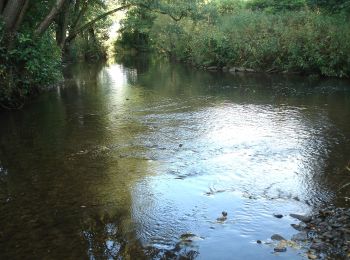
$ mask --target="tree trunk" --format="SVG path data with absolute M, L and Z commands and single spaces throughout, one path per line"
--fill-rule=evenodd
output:
M 48 28 L 51 25 L 54 20 L 56 16 L 60 11 L 64 4 L 66 0 L 56 0 L 56 2 L 49 13 L 39 25 L 35 31 L 34 32 L 35 35 L 37 36 L 41 36 Z
M 59 15 L 57 19 L 56 38 L 57 45 L 62 49 L 64 45 L 66 38 L 68 23 L 68 17 L 70 5 L 71 2 L 70 1 L 66 1 L 63 7 L 63 9 L 61 13 Z
M 2 13 L 3 9 L 5 5 L 6 0 L 0 0 L 0 16 Z
M 25 0 L 23 7 L 16 22 L 13 30 L 14 32 L 18 31 L 23 21 L 25 15 L 28 9 L 30 0 Z
M 23 7 L 24 1 L 25 0 L 11 0 L 7 2 L 7 3 L 4 7 L 3 12 L 2 14 L 5 25 L 5 29 L 6 31 L 11 33 L 12 32 L 14 28 L 18 17 Z

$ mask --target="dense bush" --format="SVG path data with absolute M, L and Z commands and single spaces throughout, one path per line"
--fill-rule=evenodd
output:
M 33 38 L 25 33 L 18 33 L 15 37 L 12 48 L 5 48 L 7 43 L 3 33 L 2 26 L 0 26 L 0 105 L 4 107 L 16 108 L 20 106 L 26 97 L 38 91 L 42 88 L 55 83 L 61 76 L 60 64 L 61 58 L 61 53 L 54 40 L 50 35 L 45 35 L 38 40 L 34 41 Z
M 305 0 L 252 0 L 247 3 L 247 7 L 250 9 L 255 10 L 262 10 L 270 12 L 280 12 L 291 11 L 302 10 L 306 8 L 307 4 Z
M 157 15 L 149 29 L 144 31 L 148 40 L 147 44 L 154 49 L 169 56 L 173 59 L 189 62 L 197 66 L 225 66 L 250 68 L 260 71 L 279 71 L 300 72 L 308 74 L 318 74 L 329 76 L 345 77 L 350 75 L 350 23 L 346 15 L 323 13 L 308 7 L 305 0 L 252 0 L 245 5 L 242 1 L 227 0 L 223 1 L 213 1 L 201 6 L 197 11 L 198 18 L 189 17 L 176 21 L 165 15 Z M 133 24 L 137 26 L 137 17 L 133 16 Z M 128 36 L 122 30 L 122 38 Z M 123 23 L 128 24 L 128 19 Z M 127 39 L 132 42 L 132 38 Z
M 157 49 L 176 57 L 180 60 L 187 60 L 197 65 L 234 66 L 241 66 L 261 70 L 295 71 L 309 73 L 318 73 L 323 75 L 344 77 L 350 74 L 350 35 L 346 32 L 350 31 L 350 26 L 343 17 L 319 15 L 312 12 L 297 12 L 285 14 L 269 14 L 258 12 L 244 11 L 231 16 L 223 16 L 216 24 L 202 23 L 196 24 L 189 20 L 185 20 L 178 23 L 170 21 L 165 22 L 164 17 L 157 20 L 152 31 L 152 38 Z

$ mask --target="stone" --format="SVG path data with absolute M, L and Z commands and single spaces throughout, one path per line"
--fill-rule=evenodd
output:
M 316 243 L 318 242 L 314 243 L 312 243 L 310 247 L 312 249 L 319 251 L 325 250 L 326 249 L 326 245 L 324 243 L 320 242 Z
M 287 250 L 287 248 L 286 247 L 282 247 L 278 246 L 274 248 L 274 251 L 277 252 L 286 252 Z
M 302 222 L 306 223 L 311 221 L 311 217 L 297 214 L 290 214 L 291 217 L 300 220 L 298 221 L 302 221 Z
M 302 226 L 297 224 L 291 224 L 291 225 L 295 230 L 300 231 L 302 231 L 306 228 Z
M 287 240 L 285 238 L 278 234 L 275 234 L 271 236 L 271 239 L 274 240 L 278 241 Z
M 307 254 L 308 258 L 313 260 L 319 258 L 317 256 L 311 253 L 309 253 Z
M 300 233 L 298 233 L 292 236 L 291 240 L 294 241 L 304 241 L 308 240 L 308 237 L 306 233 L 302 232 Z
M 283 215 L 281 214 L 273 214 L 274 217 L 279 218 L 283 218 Z

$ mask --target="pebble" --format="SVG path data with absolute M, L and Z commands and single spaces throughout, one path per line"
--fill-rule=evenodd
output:
M 274 214 L 273 216 L 277 218 L 283 218 L 283 215 L 281 214 Z

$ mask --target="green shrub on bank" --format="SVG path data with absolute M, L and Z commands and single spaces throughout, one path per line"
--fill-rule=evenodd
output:
M 156 19 L 151 32 L 152 43 L 156 49 L 180 60 L 187 61 L 200 66 L 229 66 L 246 67 L 264 71 L 269 70 L 316 73 L 328 76 L 344 77 L 350 75 L 350 24 L 344 16 L 338 15 L 329 16 L 309 11 L 298 11 L 279 13 L 270 13 L 246 10 L 242 10 L 231 15 L 221 16 L 215 23 L 202 20 L 198 22 L 188 19 L 184 19 L 179 22 L 175 22 L 164 16 L 160 16 Z
M 250 0 L 252 1 L 248 1 L 246 6 L 248 9 L 262 11 L 266 11 L 276 13 L 276 12 L 297 11 L 303 10 L 307 8 L 307 4 L 306 0 Z
M 28 96 L 39 91 L 40 89 L 57 82 L 61 77 L 60 62 L 61 64 L 61 54 L 60 50 L 50 35 L 45 35 L 39 40 L 35 40 L 26 33 L 21 33 L 17 34 L 12 48 L 5 48 L 7 43 L 3 33 L 2 27 L 0 24 L 0 105 L 4 107 L 15 108 L 19 107 Z

